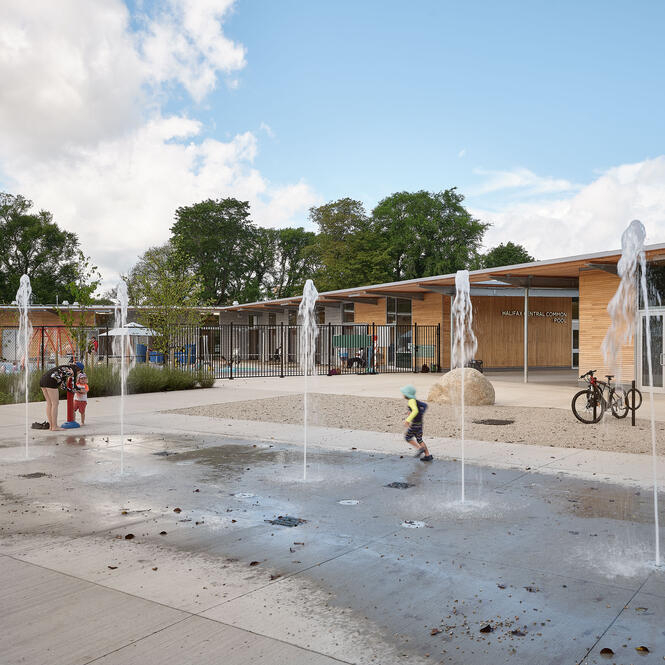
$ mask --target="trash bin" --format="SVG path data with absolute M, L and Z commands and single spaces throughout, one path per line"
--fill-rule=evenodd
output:
M 137 343 L 136 348 L 136 362 L 141 363 L 146 362 L 147 350 L 147 345 L 143 344 Z
M 163 364 L 164 362 L 164 354 L 156 351 L 150 351 L 149 356 L 149 361 L 152 363 L 156 363 Z

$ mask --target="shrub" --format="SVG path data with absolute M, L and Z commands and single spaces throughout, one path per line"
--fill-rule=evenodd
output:
M 24 401 L 24 388 L 22 384 L 23 374 L 8 374 L 4 373 L 0 375 L 0 404 L 20 403 Z M 44 401 L 44 397 L 39 384 L 42 375 L 41 371 L 31 373 L 29 381 L 28 400 L 32 402 Z
M 167 376 L 167 383 L 166 390 L 185 390 L 195 388 L 197 380 L 195 374 L 181 370 L 175 369 L 165 369 L 164 372 Z
M 213 388 L 215 381 L 215 377 L 211 372 L 201 369 L 197 373 L 196 378 L 198 385 L 202 388 Z
M 116 395 L 120 394 L 121 390 L 120 381 L 120 374 L 117 367 L 112 365 L 100 364 L 88 364 L 85 370 L 88 377 L 89 390 L 88 394 L 88 398 Z
M 137 393 L 156 392 L 163 391 L 168 389 L 168 373 L 160 367 L 155 367 L 145 364 L 137 364 L 129 373 L 127 381 L 127 388 L 129 393 Z

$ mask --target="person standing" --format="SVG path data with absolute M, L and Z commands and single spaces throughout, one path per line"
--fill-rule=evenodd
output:
M 66 389 L 68 379 L 72 378 L 72 383 L 75 384 L 79 372 L 83 371 L 84 367 L 83 362 L 76 362 L 66 365 L 58 366 L 49 370 L 43 374 L 40 380 L 40 385 L 46 401 L 46 414 L 50 431 L 59 431 L 63 429 L 58 425 L 59 388 Z

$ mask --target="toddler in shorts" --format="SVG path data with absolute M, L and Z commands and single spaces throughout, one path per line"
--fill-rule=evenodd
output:
M 87 405 L 87 395 L 89 388 L 87 375 L 82 370 L 78 375 L 76 379 L 74 398 L 74 412 L 78 411 L 81 416 L 81 424 L 85 425 L 85 413 Z

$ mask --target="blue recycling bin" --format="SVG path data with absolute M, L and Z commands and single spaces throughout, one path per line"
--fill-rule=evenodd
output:
M 136 357 L 135 359 L 137 363 L 142 363 L 146 362 L 147 350 L 147 345 L 138 343 L 136 346 Z

